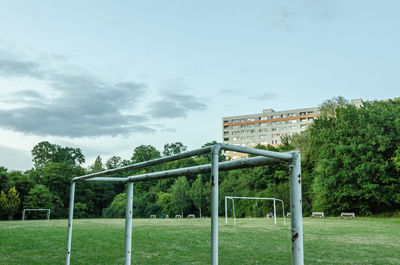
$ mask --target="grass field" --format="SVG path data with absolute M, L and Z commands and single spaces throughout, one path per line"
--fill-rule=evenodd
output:
M 400 264 L 400 219 L 366 218 L 357 218 L 353 220 L 340 220 L 336 218 L 315 219 L 303 218 L 304 232 L 305 264 Z M 132 264 L 209 264 L 210 254 L 210 219 L 162 219 L 133 219 Z M 219 231 L 219 264 L 291 264 L 290 223 L 283 227 L 282 220 L 278 218 L 278 225 L 274 226 L 271 219 L 238 219 L 238 227 L 234 227 L 231 219 L 229 225 L 226 225 L 221 217 Z M 63 264 L 65 257 L 67 226 L 67 220 L 30 220 L 26 221 L 0 221 L 0 264 Z M 74 219 L 71 264 L 123 264 L 124 246 L 124 219 Z

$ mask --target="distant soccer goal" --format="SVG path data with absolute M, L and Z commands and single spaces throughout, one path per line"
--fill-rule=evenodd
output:
M 46 217 L 47 220 L 51 219 L 50 218 L 50 209 L 23 209 L 22 216 L 22 220 L 25 220 L 26 218 L 26 212 L 31 211 L 45 211 L 47 212 Z
M 260 200 L 269 200 L 273 201 L 273 209 L 274 223 L 276 226 L 276 201 L 281 202 L 282 206 L 282 214 L 284 222 L 284 225 L 286 225 L 284 207 L 284 201 L 276 198 L 272 198 L 252 197 L 244 197 L 230 196 L 226 196 L 225 199 L 225 220 L 227 225 L 228 223 L 228 219 L 227 200 L 230 199 L 232 200 L 233 217 L 234 221 L 234 226 L 236 226 L 236 221 L 235 208 L 234 199 L 241 199 Z

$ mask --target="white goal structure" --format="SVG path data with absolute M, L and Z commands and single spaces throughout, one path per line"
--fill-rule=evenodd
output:
M 50 218 L 50 209 L 23 209 L 22 216 L 22 220 L 26 220 L 26 212 L 31 211 L 45 211 L 47 212 L 46 217 L 47 220 L 51 219 Z
M 132 243 L 132 225 L 133 195 L 134 183 L 139 182 L 159 179 L 174 178 L 181 176 L 197 176 L 197 174 L 210 173 L 211 191 L 211 256 L 210 261 L 211 265 L 218 265 L 218 221 L 219 217 L 218 213 L 219 195 L 219 172 L 242 168 L 249 168 L 271 164 L 283 163 L 289 167 L 290 206 L 292 218 L 291 223 L 292 265 L 304 265 L 303 240 L 302 213 L 301 180 L 301 163 L 299 151 L 281 152 L 283 153 L 226 144 L 220 143 L 217 144 L 185 152 L 175 155 L 163 157 L 122 167 L 89 174 L 73 178 L 71 182 L 70 195 L 68 227 L 66 255 L 66 265 L 70 265 L 75 189 L 75 185 L 82 181 L 97 181 L 120 182 L 127 184 L 126 197 L 125 238 L 124 265 L 131 265 Z M 167 170 L 128 176 L 129 177 L 117 177 L 114 175 L 130 170 L 143 168 L 204 154 L 211 154 L 211 163 L 209 164 Z M 222 150 L 227 150 L 255 155 L 255 157 L 232 161 L 219 162 L 219 158 Z
M 229 196 L 225 196 L 225 221 L 227 225 L 228 223 L 228 212 L 227 201 L 229 198 L 232 202 L 233 217 L 234 221 L 234 226 L 236 226 L 236 220 L 235 207 L 234 200 L 237 199 L 257 200 L 268 200 L 273 201 L 273 209 L 274 222 L 275 226 L 277 222 L 276 219 L 276 201 L 281 202 L 282 206 L 282 213 L 284 224 L 285 225 L 286 225 L 284 208 L 284 204 L 283 200 L 275 198 L 252 197 L 247 197 Z

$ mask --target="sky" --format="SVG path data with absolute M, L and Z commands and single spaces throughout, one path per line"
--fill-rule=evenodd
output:
M 296 0 L 230 1 L 102 1 L 98 0 L 76 1 L 0 1 L 0 165 L 12 170 L 26 170 L 32 168 L 31 149 L 41 141 L 80 149 L 86 158 L 85 166 L 91 165 L 99 154 L 104 161 L 115 155 L 129 160 L 136 146 L 150 144 L 162 151 L 164 144 L 179 141 L 192 150 L 210 141 L 222 141 L 222 117 L 258 113 L 265 109 L 283 110 L 318 106 L 325 100 L 339 95 L 349 99 L 377 100 L 398 97 L 400 84 L 400 15 L 400 1 Z

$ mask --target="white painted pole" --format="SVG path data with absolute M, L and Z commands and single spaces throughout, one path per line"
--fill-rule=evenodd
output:
M 285 202 L 281 201 L 282 205 L 282 211 L 284 223 L 284 227 L 286 224 L 285 218 L 286 220 L 284 208 L 284 203 Z
M 234 225 L 236 228 L 236 221 L 235 210 L 234 199 L 232 199 L 233 214 L 234 221 Z
M 69 265 L 70 263 L 71 248 L 72 236 L 72 224 L 73 218 L 74 204 L 75 186 L 75 182 L 72 182 L 71 185 L 70 195 L 69 212 L 68 227 L 67 244 L 67 248 L 66 265 Z
M 25 210 L 24 208 L 22 215 L 22 220 L 25 220 Z
M 227 225 L 227 199 L 225 196 L 225 222 Z
M 276 201 L 274 198 L 273 202 L 274 210 L 274 222 L 276 226 Z
M 291 168 L 292 170 L 290 178 L 290 197 L 291 219 L 291 224 L 292 246 L 292 265 L 304 265 L 303 235 L 302 226 L 302 206 L 301 183 L 301 162 L 300 155 L 298 151 L 292 152 L 293 158 Z
M 132 235 L 132 220 L 133 200 L 133 182 L 129 182 L 127 183 L 126 200 L 126 207 L 125 238 L 125 265 L 130 265 L 131 263 L 131 249 L 132 243 L 131 245 Z
M 212 188 L 211 197 L 211 265 L 218 265 L 218 199 L 219 179 L 218 172 L 219 174 L 219 169 L 218 165 L 219 161 L 219 155 L 221 148 L 221 144 L 217 144 L 213 146 L 211 154 L 212 154 L 211 164 L 212 168 L 211 177 L 212 179 L 211 184 Z

